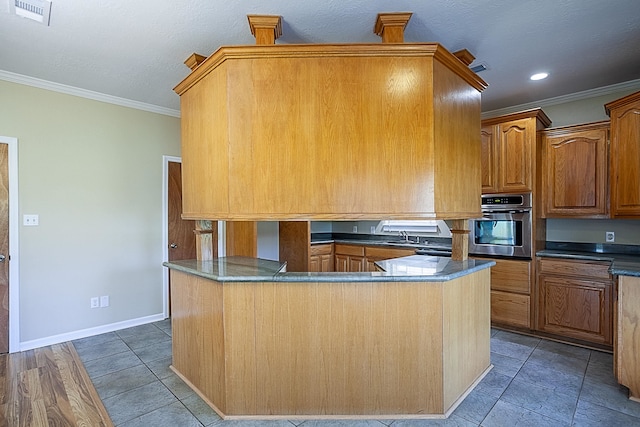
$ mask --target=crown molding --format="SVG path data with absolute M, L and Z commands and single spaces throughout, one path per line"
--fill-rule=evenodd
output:
M 11 72 L 0 70 L 0 80 L 2 80 L 25 85 L 61 93 L 117 105 L 159 114 L 180 118 L 180 111 L 155 105 L 118 97 L 88 90 L 44 80 Z
M 571 102 L 628 90 L 631 91 L 640 89 L 640 79 L 630 81 L 592 89 L 574 93 L 523 104 L 490 111 L 482 112 L 481 117 L 483 119 L 500 116 L 518 111 L 549 106 Z

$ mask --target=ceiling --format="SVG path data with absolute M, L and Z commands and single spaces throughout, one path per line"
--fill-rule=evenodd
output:
M 207 56 L 223 45 L 255 45 L 247 20 L 247 14 L 282 15 L 283 33 L 277 44 L 312 43 L 381 43 L 372 30 L 379 12 L 414 12 L 405 30 L 405 42 L 439 42 L 451 52 L 466 48 L 477 58 L 472 65 L 485 64 L 487 69 L 479 74 L 490 86 L 482 93 L 482 111 L 490 111 L 630 81 L 640 78 L 640 10 L 637 0 L 455 0 L 410 1 L 406 0 L 325 0 L 321 1 L 271 0 L 218 1 L 212 0 L 90 0 L 52 0 L 50 27 L 9 13 L 9 0 L 0 0 L 0 70 L 60 84 L 179 111 L 179 98 L 172 90 L 190 71 L 182 62 L 194 52 Z M 540 71 L 549 72 L 549 78 L 530 82 L 529 75 Z

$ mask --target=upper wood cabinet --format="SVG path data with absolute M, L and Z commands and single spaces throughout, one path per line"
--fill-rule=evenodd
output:
M 637 92 L 605 105 L 605 109 L 611 118 L 610 171 L 611 180 L 610 187 L 610 211 L 612 217 L 627 218 L 640 218 L 640 92 Z
M 607 164 L 609 121 L 550 129 L 540 131 L 542 162 L 540 170 L 542 182 L 541 195 L 543 217 L 579 217 L 602 218 L 608 216 L 608 168 Z
M 536 165 L 536 132 L 550 125 L 551 121 L 540 108 L 484 120 L 482 122 L 481 135 L 482 145 L 482 193 L 512 193 L 533 191 L 535 178 L 534 173 Z
M 480 216 L 480 132 L 481 92 L 487 84 L 438 43 L 390 44 L 283 45 L 222 47 L 194 68 L 190 75 L 175 88 L 181 99 L 181 123 L 183 178 L 183 217 L 187 219 L 265 220 L 360 219 L 416 219 L 425 218 L 462 219 Z

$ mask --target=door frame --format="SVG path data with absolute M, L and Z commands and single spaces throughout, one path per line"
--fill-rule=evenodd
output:
M 163 155 L 163 164 L 162 201 L 162 241 L 163 245 L 162 254 L 162 262 L 167 262 L 169 259 L 169 250 L 168 225 L 169 221 L 168 216 L 168 192 L 169 162 L 182 163 L 181 157 L 169 156 Z M 163 266 L 163 284 L 162 288 L 163 300 L 163 315 L 165 319 L 169 317 L 169 269 Z
M 14 353 L 20 351 L 19 317 L 19 293 L 20 289 L 19 282 L 19 226 L 18 179 L 18 139 L 13 137 L 0 136 L 0 143 L 8 144 L 8 166 L 9 188 L 9 253 L 7 259 L 10 264 L 9 269 L 9 352 Z

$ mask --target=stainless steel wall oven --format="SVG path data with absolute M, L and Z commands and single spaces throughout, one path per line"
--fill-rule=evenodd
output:
M 475 255 L 481 255 L 524 258 L 531 259 L 532 241 L 531 193 L 521 194 L 490 194 L 482 195 L 482 218 L 470 220 L 470 232 L 469 253 Z

